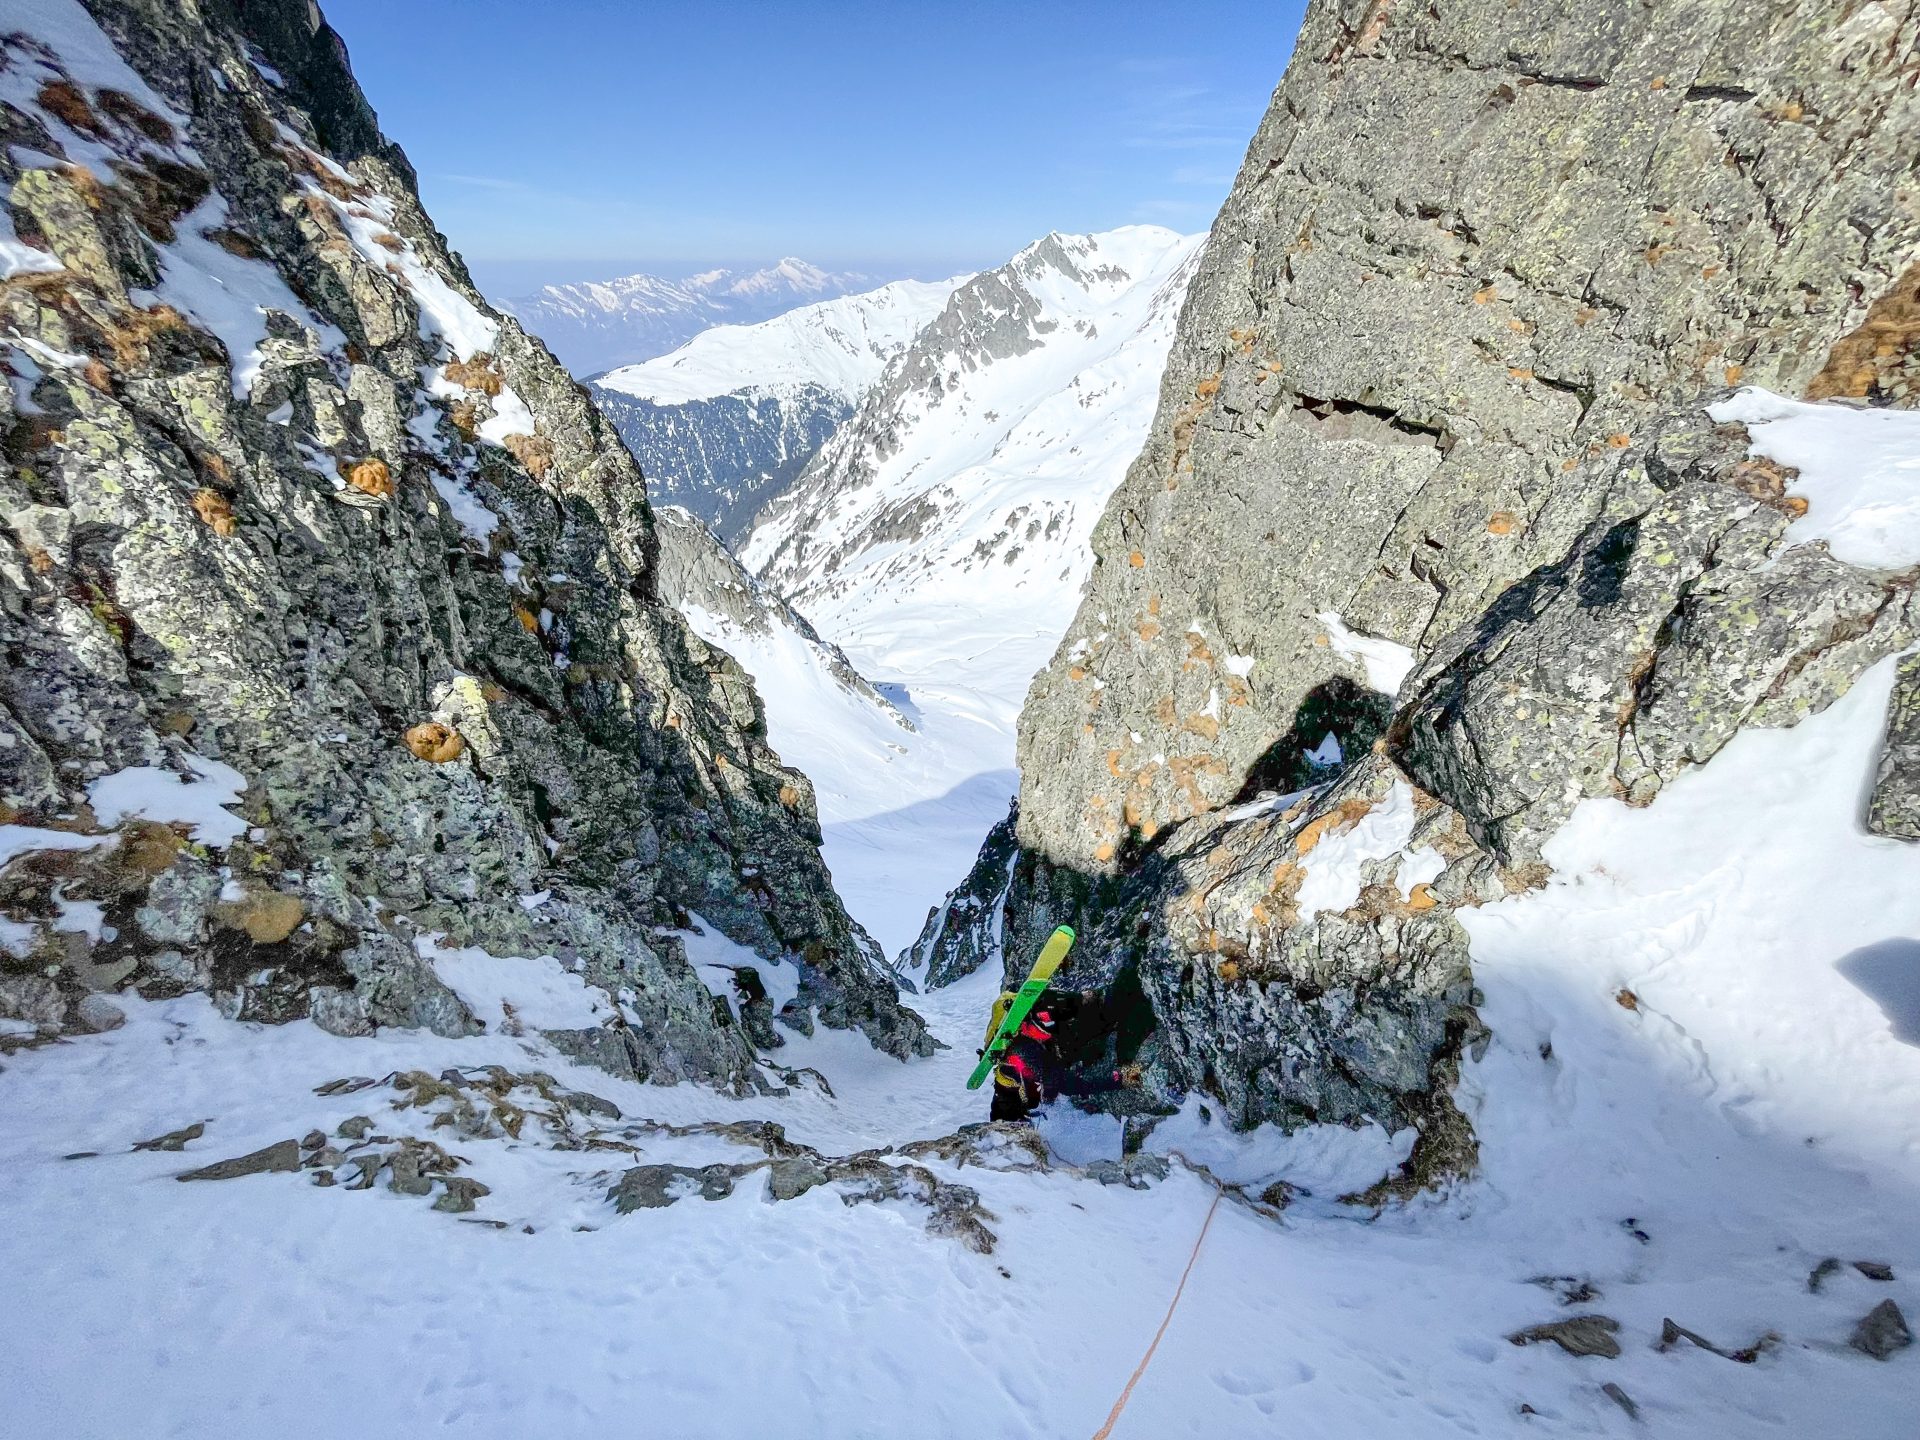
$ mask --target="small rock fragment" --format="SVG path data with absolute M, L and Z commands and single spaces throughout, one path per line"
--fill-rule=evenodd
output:
M 1754 1363 L 1760 1355 L 1780 1342 L 1780 1336 L 1774 1331 L 1766 1331 L 1751 1345 L 1732 1350 L 1724 1349 L 1668 1317 L 1663 1319 L 1661 1339 L 1656 1349 L 1664 1352 L 1684 1340 L 1695 1346 L 1727 1359 L 1744 1364 Z
M 1842 1269 L 1841 1262 L 1835 1257 L 1826 1257 L 1815 1266 L 1808 1276 L 1808 1288 L 1811 1293 L 1819 1293 L 1826 1279 Z
M 179 1174 L 175 1178 L 182 1181 L 230 1179 L 255 1174 L 298 1170 L 300 1161 L 299 1146 L 293 1139 L 286 1139 L 251 1153 L 221 1161 L 195 1170 Z
M 327 1138 L 324 1131 L 317 1129 L 312 1130 L 300 1141 L 301 1150 L 315 1150 L 325 1145 Z
M 81 997 L 75 1008 L 74 1017 L 78 1027 L 89 1033 L 103 1033 L 117 1029 L 125 1024 L 126 1017 L 123 1011 L 104 996 L 91 993 Z
M 1884 1262 L 1857 1260 L 1852 1262 L 1855 1269 L 1869 1280 L 1880 1282 L 1892 1282 L 1895 1277 L 1892 1267 Z
M 371 1130 L 373 1122 L 366 1115 L 355 1115 L 340 1123 L 336 1131 L 337 1136 L 357 1141 L 364 1139 Z
M 1617 1383 L 1607 1382 L 1600 1389 L 1611 1399 L 1632 1419 L 1639 1419 L 1639 1409 L 1637 1405 Z
M 1571 1355 L 1616 1358 L 1621 1354 L 1620 1345 L 1614 1337 L 1619 1328 L 1618 1322 L 1603 1315 L 1586 1315 L 1538 1325 L 1513 1333 L 1507 1337 L 1512 1344 L 1521 1345 L 1550 1341 Z
M 360 1076 L 352 1076 L 333 1080 L 315 1088 L 313 1093 L 322 1097 L 351 1093 L 371 1087 L 380 1083 L 372 1077 Z
M 135 1142 L 131 1148 L 135 1151 L 180 1151 L 190 1141 L 200 1138 L 205 1132 L 205 1122 L 196 1122 L 188 1126 L 147 1140 Z
M 1887 1299 L 1875 1306 L 1855 1327 L 1847 1344 L 1879 1361 L 1885 1361 L 1898 1351 L 1913 1344 L 1913 1336 L 1903 1314 L 1893 1300 Z

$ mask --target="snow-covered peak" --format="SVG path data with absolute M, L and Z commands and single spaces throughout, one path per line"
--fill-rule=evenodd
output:
M 999 267 L 961 284 L 917 338 L 886 370 L 860 408 L 789 491 L 769 506 L 742 557 L 786 594 L 803 596 L 830 630 L 835 603 L 825 592 L 851 597 L 876 580 L 856 557 L 871 555 L 877 563 L 907 564 L 902 548 L 993 495 L 1005 501 L 976 516 L 987 530 L 967 537 L 982 558 L 1037 515 L 1049 544 L 1068 536 L 1060 558 L 1079 551 L 1107 494 L 1140 442 L 1132 422 L 1150 417 L 1167 343 L 1201 240 L 1154 226 L 1134 226 L 1092 235 L 1048 234 Z M 918 543 L 910 564 L 922 573 L 960 559 Z
M 773 265 L 733 280 L 726 287 L 727 293 L 740 296 L 787 293 L 799 295 L 821 295 L 835 292 L 839 278 L 820 268 L 796 257 L 784 257 Z
M 722 325 L 706 330 L 669 355 L 611 371 L 598 381 L 600 386 L 664 404 L 679 404 L 747 390 L 775 391 L 787 386 L 820 385 L 851 402 L 879 377 L 887 362 L 909 343 L 967 277 L 934 282 L 900 281 L 869 292 L 807 305 L 754 325 Z

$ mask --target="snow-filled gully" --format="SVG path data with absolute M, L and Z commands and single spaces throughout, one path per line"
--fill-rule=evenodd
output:
M 914 1203 L 846 1204 L 831 1185 L 773 1205 L 759 1171 L 724 1197 L 617 1215 L 604 1196 L 624 1164 L 725 1164 L 758 1157 L 713 1134 L 645 1134 L 638 1155 L 552 1149 L 531 1123 L 521 1136 L 453 1141 L 390 1085 L 318 1096 L 330 1080 L 497 1065 L 612 1101 L 627 1124 L 768 1119 L 830 1156 L 949 1134 L 984 1108 L 963 1082 L 995 979 L 989 970 L 918 1002 L 950 1050 L 903 1066 L 841 1031 L 789 1039 L 776 1062 L 816 1070 L 832 1086 L 731 1102 L 694 1087 L 646 1088 L 568 1063 L 528 1031 L 450 1040 L 390 1030 L 368 1040 L 223 1021 L 204 997 L 127 1005 L 124 1029 L 11 1057 L 0 1079 L 1 1270 L 10 1280 L 4 1343 L 26 1388 L 17 1414 L 69 1417 L 65 1434 L 334 1433 L 338 1412 L 292 1379 L 340 1375 L 383 1433 L 564 1434 L 620 1422 L 660 1436 L 1092 1434 L 1154 1334 L 1216 1190 L 1178 1165 L 1142 1190 L 1054 1171 L 921 1161 L 942 1180 L 976 1189 L 998 1244 L 987 1256 L 927 1233 Z M 1461 1085 L 1481 1140 L 1482 1179 L 1382 1214 L 1340 1202 L 1405 1154 L 1380 1131 L 1227 1134 L 1196 1100 L 1151 1140 L 1252 1191 L 1284 1178 L 1300 1195 L 1279 1219 L 1240 1204 L 1220 1208 L 1165 1337 L 1114 1428 L 1115 1436 L 1349 1434 L 1629 1433 L 1615 1385 L 1647 1421 L 1686 1435 L 1900 1435 L 1902 1368 L 1869 1363 L 1844 1345 L 1852 1324 L 1883 1295 L 1915 1308 L 1920 1241 L 1902 1220 L 1920 1193 L 1920 1050 L 1897 1038 L 1883 1009 L 1912 1002 L 1850 980 L 1845 958 L 1920 929 L 1920 859 L 1860 831 L 1851 808 L 1873 759 L 1894 663 L 1884 661 L 1834 707 L 1789 731 L 1749 732 L 1642 812 L 1589 801 L 1556 844 L 1552 884 L 1469 918 L 1494 1042 Z M 441 1138 L 489 1192 L 458 1217 L 387 1189 L 316 1188 L 302 1172 L 179 1186 L 169 1176 L 359 1115 L 386 1137 Z M 1612 1360 L 1505 1342 L 1516 1329 L 1591 1312 L 1616 1320 L 1622 1355 Z M 1112 1121 L 1055 1112 L 1041 1126 L 1063 1162 L 1118 1154 Z M 1753 1365 L 1656 1343 L 1668 1317 L 1731 1350 L 1774 1336 Z M 508 983 L 495 968 L 453 956 L 446 975 L 473 1001 Z M 515 979 L 535 1020 L 568 1021 L 565 993 L 530 977 Z M 146 1322 L 101 1379 L 99 1343 L 131 1312 Z M 206 1128 L 179 1153 L 129 1147 L 196 1123 Z M 1694 842 L 1710 815 L 1721 844 L 1704 854 Z M 1807 1277 L 1830 1255 L 1843 1263 L 1811 1291 Z M 1891 1266 L 1891 1282 L 1855 1270 L 1854 1259 Z

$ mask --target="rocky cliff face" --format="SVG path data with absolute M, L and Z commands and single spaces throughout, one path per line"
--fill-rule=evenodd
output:
M 823 639 L 806 618 L 769 591 L 741 565 L 708 527 L 687 510 L 664 506 L 654 511 L 659 539 L 659 590 L 663 599 L 686 617 L 695 635 L 721 645 L 720 635 L 747 641 L 757 651 L 761 640 L 808 653 L 809 668 L 859 701 L 885 713 L 900 729 L 912 731 L 912 723 L 854 667 L 842 650 Z
M 1057 919 L 1081 919 L 1080 975 L 1142 996 L 1154 1030 L 1143 1051 L 1158 1092 L 1209 1091 L 1235 1122 L 1379 1119 L 1423 1127 L 1412 1170 L 1423 1178 L 1470 1162 L 1471 1142 L 1445 1100 L 1458 1054 L 1477 1027 L 1467 940 L 1453 912 L 1541 881 L 1540 848 L 1581 797 L 1614 794 L 1640 806 L 1746 725 L 1792 725 L 1916 636 L 1913 572 L 1873 570 L 1782 539 L 1798 505 L 1778 467 L 1749 459 L 1739 424 L 1716 425 L 1705 408 L 1737 384 L 1880 404 L 1914 402 L 1920 16 L 1911 5 L 1405 7 L 1357 2 L 1312 5 L 1292 63 L 1214 231 L 1182 317 L 1151 438 L 1095 532 L 1096 567 L 1077 618 L 1022 713 L 1020 844 L 1004 909 L 1010 973 Z M 1301 720 L 1337 711 L 1350 762 L 1332 784 L 1275 798 L 1318 728 Z M 1901 765 L 1890 758 L 1880 808 L 1898 811 Z M 1375 706 L 1339 704 L 1341 689 L 1383 692 Z
M 477 1023 L 432 967 L 440 945 L 556 957 L 609 995 L 606 1022 L 554 1035 L 562 1047 L 627 1075 L 757 1084 L 753 1048 L 689 966 L 674 932 L 694 911 L 739 942 L 800 964 L 804 984 L 788 1019 L 854 1027 L 903 1057 L 931 1044 L 831 891 L 805 782 L 770 751 L 753 685 L 728 657 L 693 638 L 657 593 L 657 539 L 638 470 L 579 387 L 516 323 L 489 310 L 419 205 L 405 157 L 381 137 L 336 36 L 302 0 L 184 8 L 154 0 L 32 0 L 2 43 L 0 179 L 10 191 L 0 246 L 5 469 L 0 471 L 0 834 L 7 837 L 0 1014 L 59 1023 L 111 1022 L 96 993 L 131 983 L 150 995 L 204 988 L 239 1019 L 312 1018 L 341 1034 L 400 1024 L 460 1034 Z
M 802 386 L 789 393 L 731 393 L 679 404 L 667 404 L 595 383 L 592 387 L 595 403 L 633 453 L 644 461 L 651 497 L 656 504 L 682 506 L 714 529 L 725 545 L 744 543 L 759 509 L 792 484 L 854 408 L 853 401 L 821 386 Z

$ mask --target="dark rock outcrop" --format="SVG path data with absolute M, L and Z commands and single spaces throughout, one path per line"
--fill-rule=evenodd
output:
M 9 35 L 5 64 L 37 85 L 38 101 L 0 109 L 0 174 L 20 262 L 0 287 L 2 468 L 0 478 L 0 819 L 64 833 L 0 875 L 14 968 L 58 974 L 62 1001 L 131 983 L 150 995 L 205 988 L 240 1019 L 305 1016 L 344 1034 L 394 1023 L 462 1034 L 476 1023 L 433 970 L 429 934 L 498 954 L 553 955 L 616 999 L 618 1014 L 577 1051 L 642 1078 L 751 1085 L 753 1050 L 704 989 L 671 933 L 693 911 L 759 953 L 796 959 L 825 1023 L 857 1027 L 901 1057 L 931 1048 L 876 949 L 833 896 L 804 782 L 771 752 L 754 687 L 731 659 L 694 639 L 657 591 L 657 539 L 639 471 L 579 386 L 514 322 L 489 309 L 420 206 L 405 158 L 380 135 L 336 36 L 302 0 L 184 8 L 154 0 L 94 0 L 88 7 L 113 45 L 79 57 Z M 189 826 L 158 786 L 230 777 L 233 821 Z M 128 767 L 147 767 L 150 788 L 110 821 L 93 786 Z M 92 941 L 44 923 L 72 902 L 98 903 L 107 922 Z

